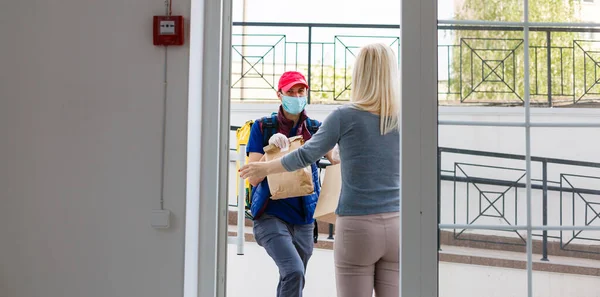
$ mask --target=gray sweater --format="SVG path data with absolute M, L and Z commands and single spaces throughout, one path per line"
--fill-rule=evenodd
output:
M 380 116 L 368 112 L 359 110 L 350 106 L 342 106 L 331 113 L 325 120 L 316 134 L 299 149 L 282 158 L 282 165 L 288 172 L 303 168 L 316 161 L 339 144 L 342 176 L 342 188 L 338 207 L 335 213 L 341 216 L 352 216 L 391 212 L 399 212 L 399 194 L 400 188 L 399 175 L 399 134 L 397 130 L 382 136 L 380 132 Z

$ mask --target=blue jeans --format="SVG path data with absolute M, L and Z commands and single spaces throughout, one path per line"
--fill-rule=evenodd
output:
M 264 248 L 277 265 L 280 274 L 279 283 L 277 289 L 277 297 L 301 297 L 305 282 L 305 273 L 308 261 L 313 253 L 313 232 L 314 224 L 300 225 L 291 225 L 273 216 L 263 214 L 260 218 L 254 221 L 253 231 L 257 243 Z

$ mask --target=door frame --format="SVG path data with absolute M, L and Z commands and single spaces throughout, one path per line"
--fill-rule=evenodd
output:
M 186 205 L 185 224 L 184 280 L 183 284 L 185 297 L 226 296 L 227 232 L 227 220 L 228 174 L 230 110 L 229 102 L 230 74 L 232 0 L 191 0 L 190 24 L 190 55 L 188 107 Z
M 190 54 L 188 120 L 187 183 L 186 195 L 184 297 L 226 297 L 227 215 L 227 200 L 217 197 L 227 197 L 230 108 L 229 104 L 232 0 L 192 0 L 190 31 Z M 436 297 L 438 289 L 437 162 L 437 0 L 401 0 L 401 56 L 400 60 L 401 86 L 411 86 L 402 89 L 401 120 L 401 215 L 400 288 L 401 296 Z
M 400 260 L 401 296 L 438 297 L 438 252 L 437 151 L 438 144 L 437 65 L 437 0 L 401 0 L 401 51 L 400 60 L 402 112 L 401 110 L 401 243 Z

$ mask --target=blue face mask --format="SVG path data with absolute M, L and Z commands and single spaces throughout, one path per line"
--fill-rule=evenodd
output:
M 282 105 L 284 110 L 289 113 L 293 115 L 295 115 L 299 114 L 304 110 L 307 103 L 307 98 L 306 96 L 298 97 L 293 97 L 282 95 Z

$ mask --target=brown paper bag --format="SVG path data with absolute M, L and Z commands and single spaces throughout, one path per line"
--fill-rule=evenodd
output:
M 326 222 L 332 224 L 336 223 L 336 217 L 335 211 L 338 205 L 340 193 L 341 193 L 341 169 L 340 164 L 327 166 L 325 170 L 325 176 L 322 183 L 321 191 L 314 214 L 314 218 L 318 221 Z
M 271 194 L 271 199 L 275 200 L 309 195 L 315 192 L 312 177 L 312 171 L 310 165 L 308 167 L 291 172 L 287 172 L 269 175 L 267 178 Z M 266 161 L 278 159 L 296 150 L 305 143 L 302 136 L 297 136 L 290 138 L 290 146 L 288 150 L 283 152 L 277 147 L 273 145 L 269 145 L 264 148 L 265 153 L 264 157 Z

